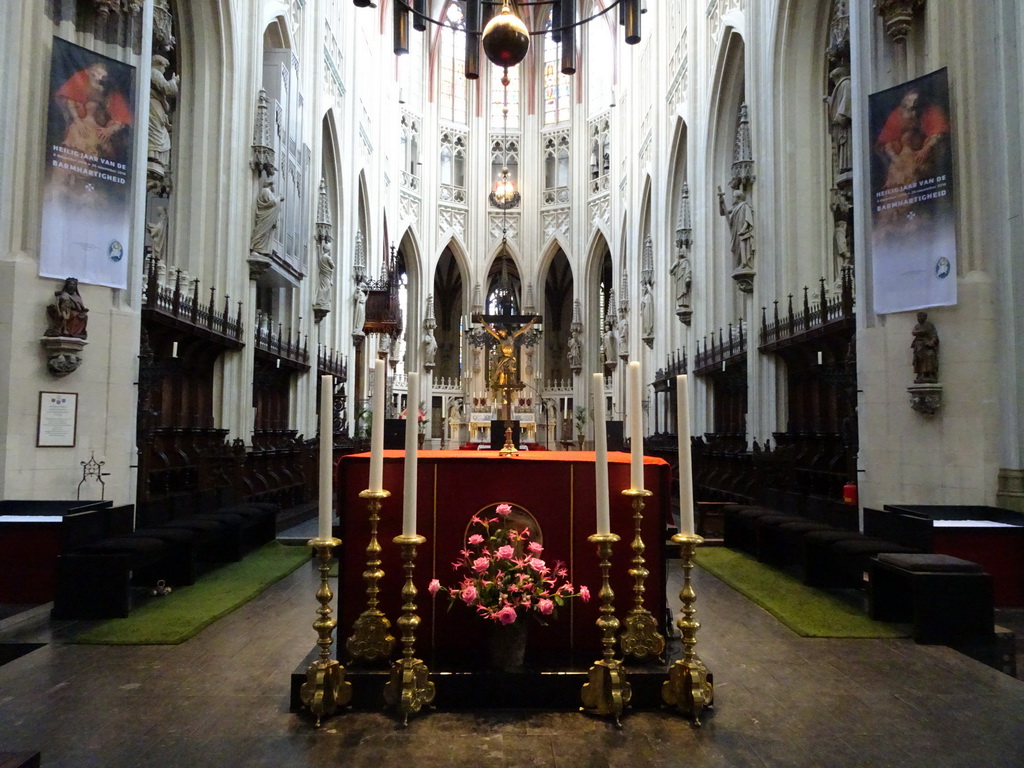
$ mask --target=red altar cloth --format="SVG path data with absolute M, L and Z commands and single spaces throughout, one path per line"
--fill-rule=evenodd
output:
M 434 664 L 486 655 L 487 622 L 463 604 L 450 605 L 444 592 L 432 598 L 425 589 L 433 577 L 446 586 L 456 586 L 461 575 L 451 567 L 463 547 L 470 518 L 483 508 L 503 501 L 521 506 L 537 518 L 543 537 L 543 558 L 551 566 L 556 559 L 565 562 L 573 586 L 588 585 L 593 596 L 588 604 L 574 598 L 544 627 L 529 616 L 528 663 L 557 666 L 567 663 L 588 663 L 600 658 L 600 633 L 595 623 L 599 616 L 601 577 L 596 547 L 586 539 L 595 532 L 595 452 L 524 452 L 515 457 L 500 457 L 497 451 L 421 451 L 418 455 L 418 532 L 428 540 L 417 552 L 415 578 L 419 623 L 416 656 Z M 366 607 L 366 547 L 369 541 L 367 502 L 358 495 L 368 486 L 369 453 L 342 456 L 337 465 L 336 484 L 342 546 L 335 551 L 340 560 L 338 648 L 351 636 L 354 621 Z M 670 465 L 661 458 L 644 457 L 644 484 L 653 494 L 646 499 L 642 529 L 645 565 L 650 572 L 646 582 L 645 604 L 663 631 L 666 612 L 664 555 L 671 486 Z M 379 606 L 391 622 L 394 637 L 401 639 L 397 621 L 401 614 L 403 574 L 399 548 L 392 542 L 402 528 L 404 451 L 384 451 L 383 487 L 392 493 L 382 502 L 378 532 L 384 576 L 380 583 Z M 616 615 L 622 621 L 635 604 L 634 581 L 627 573 L 633 560 L 634 520 L 631 501 L 620 492 L 629 487 L 629 454 L 609 453 L 610 510 L 613 530 L 622 540 L 613 547 L 611 577 Z

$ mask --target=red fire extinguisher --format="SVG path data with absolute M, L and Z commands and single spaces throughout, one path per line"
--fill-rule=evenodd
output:
M 843 500 L 846 505 L 857 506 L 858 502 L 857 484 L 850 482 L 843 486 Z

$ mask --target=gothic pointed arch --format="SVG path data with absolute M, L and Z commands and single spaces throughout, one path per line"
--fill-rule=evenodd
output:
M 821 107 L 835 86 L 830 81 L 828 49 L 830 17 L 834 3 L 823 3 L 810 0 L 786 0 L 780 9 L 780 20 L 773 46 L 775 63 L 772 87 L 777 107 L 771 112 L 774 153 L 780 159 L 773 180 L 778 190 L 786 189 L 787 205 L 777 207 L 778 215 L 774 216 L 778 253 L 788 255 L 774 266 L 779 285 L 797 286 L 816 283 L 822 275 L 832 282 L 839 278 L 830 238 L 832 217 L 830 209 L 831 188 L 837 181 L 831 160 L 832 149 L 827 120 L 817 117 L 829 111 L 829 106 Z M 845 70 L 848 82 L 849 62 L 848 56 L 836 66 Z M 851 170 L 845 167 L 845 181 L 852 182 Z M 852 184 L 849 197 L 852 203 Z
M 470 312 L 471 290 L 468 278 L 470 274 L 468 258 L 464 247 L 454 238 L 449 240 L 441 250 L 433 270 L 430 292 L 433 298 L 433 307 L 436 325 L 434 332 L 437 345 L 434 374 L 435 380 L 446 379 L 457 381 L 464 375 L 463 364 L 463 354 L 466 347 L 463 336 L 469 330 L 465 321 Z
M 539 296 L 538 300 L 544 320 L 543 354 L 545 383 L 560 382 L 572 383 L 573 375 L 568 356 L 574 301 L 576 297 L 576 280 L 569 260 L 563 248 L 551 240 L 542 260 L 544 266 L 539 272 L 539 284 L 542 288 L 542 302 Z

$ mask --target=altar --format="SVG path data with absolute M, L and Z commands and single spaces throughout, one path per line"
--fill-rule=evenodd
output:
M 600 634 L 595 622 L 599 618 L 601 577 L 596 548 L 586 538 L 595 532 L 595 454 L 591 452 L 531 452 L 503 458 L 493 451 L 422 451 L 418 454 L 417 531 L 427 539 L 417 554 L 415 576 L 420 623 L 416 635 L 416 653 L 434 670 L 483 664 L 488 622 L 461 603 L 452 605 L 443 592 L 432 598 L 426 588 L 433 577 L 446 586 L 455 586 L 462 575 L 451 567 L 465 545 L 470 519 L 480 511 L 503 501 L 525 509 L 537 520 L 544 547 L 543 558 L 550 567 L 563 560 L 573 586 L 587 585 L 593 596 L 588 603 L 572 599 L 544 626 L 528 616 L 527 663 L 554 669 L 570 664 L 588 664 L 600 657 Z M 358 496 L 368 486 L 369 453 L 342 456 L 337 465 L 336 482 L 341 545 L 334 553 L 339 558 L 338 617 L 337 637 L 342 662 L 348 664 L 343 647 L 367 601 L 364 577 L 370 532 L 366 500 Z M 645 603 L 664 633 L 666 613 L 665 579 L 666 527 L 669 516 L 671 485 L 670 465 L 661 458 L 644 457 L 644 484 L 653 494 L 646 500 L 642 531 L 648 576 Z M 383 487 L 392 493 L 382 502 L 378 532 L 384 576 L 379 583 L 379 607 L 391 622 L 394 637 L 401 636 L 396 623 L 401 612 L 403 575 L 399 550 L 392 541 L 402 528 L 404 451 L 384 451 Z M 634 605 L 634 580 L 627 574 L 633 560 L 634 518 L 631 502 L 620 493 L 629 486 L 629 454 L 609 453 L 610 508 L 613 532 L 622 537 L 613 550 L 611 584 L 615 594 L 615 609 L 620 621 Z

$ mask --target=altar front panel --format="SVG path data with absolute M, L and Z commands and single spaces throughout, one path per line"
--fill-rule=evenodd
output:
M 462 574 L 451 567 L 463 547 L 470 518 L 485 507 L 504 501 L 528 510 L 539 522 L 544 546 L 543 558 L 550 567 L 557 559 L 565 562 L 573 586 L 587 585 L 593 594 L 589 604 L 574 598 L 544 627 L 529 615 L 528 659 L 536 664 L 586 663 L 600 657 L 599 615 L 601 578 L 596 549 L 586 538 L 595 532 L 595 465 L 593 452 L 527 452 L 513 458 L 499 458 L 497 452 L 421 451 L 418 464 L 418 532 L 428 540 L 417 554 L 415 577 L 420 624 L 417 634 L 417 655 L 431 664 L 470 661 L 485 654 L 487 622 L 462 603 L 449 606 L 447 594 L 432 598 L 425 589 L 433 577 L 446 586 L 456 586 Z M 339 648 L 351 634 L 353 623 L 366 606 L 365 568 L 369 529 L 367 503 L 357 495 L 368 486 L 369 454 L 343 456 L 338 465 L 337 482 L 341 532 L 338 625 Z M 671 481 L 669 465 L 662 459 L 645 457 L 645 486 L 653 492 L 645 504 L 642 536 L 648 576 L 645 603 L 664 632 L 665 602 L 665 543 Z M 397 639 L 403 577 L 400 554 L 392 539 L 401 533 L 404 459 L 402 451 L 385 451 L 383 485 L 392 495 L 382 502 L 377 538 L 383 549 L 379 601 Z M 634 604 L 633 580 L 627 573 L 633 557 L 634 522 L 632 505 L 620 492 L 629 487 L 629 456 L 623 452 L 609 454 L 610 503 L 613 532 L 622 536 L 612 553 L 612 576 L 616 613 L 621 621 Z

